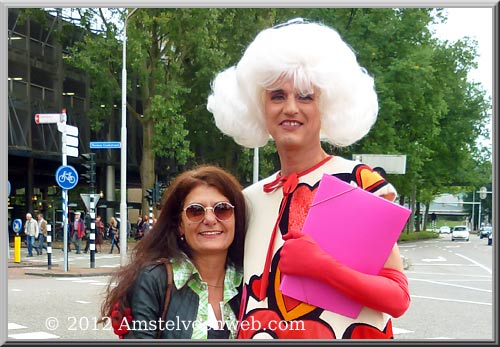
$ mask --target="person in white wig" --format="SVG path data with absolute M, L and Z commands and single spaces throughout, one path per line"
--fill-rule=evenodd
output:
M 321 177 L 326 173 L 393 201 L 397 194 L 393 186 L 367 165 L 325 152 L 320 141 L 328 141 L 336 147 L 349 146 L 365 136 L 376 121 L 378 110 L 378 101 L 373 78 L 357 61 L 356 55 L 335 30 L 323 24 L 309 22 L 299 18 L 260 32 L 247 48 L 237 64 L 217 74 L 212 84 L 212 91 L 208 98 L 207 108 L 213 115 L 218 128 L 240 145 L 251 148 L 265 146 L 269 140 L 275 141 L 281 166 L 278 172 L 246 188 L 244 192 L 249 204 L 249 221 L 244 254 L 244 287 L 238 338 L 313 339 L 374 339 L 393 338 L 391 318 L 403 315 L 409 307 L 410 299 L 408 285 L 397 244 L 395 243 L 379 275 L 369 275 L 345 266 L 328 254 L 307 234 L 301 230 Z M 282 294 L 280 286 L 283 275 L 306 276 L 333 288 L 363 306 L 359 314 L 353 318 L 312 305 Z

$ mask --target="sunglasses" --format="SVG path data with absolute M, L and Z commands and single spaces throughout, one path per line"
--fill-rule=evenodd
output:
M 234 211 L 234 206 L 227 202 L 218 202 L 212 207 L 206 207 L 198 203 L 192 203 L 183 209 L 189 221 L 194 222 L 201 222 L 205 216 L 207 210 L 212 210 L 217 220 L 222 221 L 228 220 L 233 215 Z

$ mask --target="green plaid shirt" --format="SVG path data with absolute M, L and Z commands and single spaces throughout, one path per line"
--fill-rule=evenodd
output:
M 180 261 L 172 260 L 174 279 L 174 284 L 178 290 L 187 284 L 198 296 L 199 300 L 198 310 L 196 318 L 196 324 L 193 324 L 193 330 L 192 339 L 207 339 L 208 299 L 208 288 L 207 283 L 202 280 L 197 269 L 188 257 Z M 229 265 L 226 269 L 224 284 L 223 303 L 221 307 L 222 319 L 226 324 L 230 332 L 230 339 L 235 338 L 237 323 L 237 317 L 229 305 L 229 301 L 238 294 L 237 288 L 241 283 L 243 275 L 242 272 L 236 270 L 235 266 Z

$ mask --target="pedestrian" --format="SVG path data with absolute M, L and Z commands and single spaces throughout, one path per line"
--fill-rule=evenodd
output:
M 47 237 L 47 222 L 44 218 L 42 213 L 38 213 L 37 217 L 38 223 L 39 234 L 38 235 L 38 251 L 39 255 L 43 255 L 43 249 L 47 250 L 47 246 L 44 243 L 44 241 Z
M 81 212 L 77 211 L 79 212 L 75 212 L 75 216 L 73 221 L 71 224 L 71 239 L 76 251 L 76 254 L 81 254 L 82 238 L 84 237 L 85 233 L 85 226 L 84 222 L 81 218 Z
M 140 240 L 144 236 L 143 229 L 144 221 L 141 215 L 140 214 L 137 218 L 136 229 L 136 234 L 134 238 L 136 241 Z
M 244 267 L 244 292 L 240 325 L 251 327 L 239 330 L 238 338 L 313 339 L 376 339 L 393 337 L 391 317 L 399 317 L 408 309 L 410 301 L 408 286 L 397 244 L 393 248 L 381 272 L 377 275 L 368 275 L 344 266 L 327 253 L 308 235 L 301 230 L 321 177 L 326 173 L 392 201 L 396 198 L 396 189 L 368 166 L 325 151 L 320 141 L 327 140 L 336 147 L 349 146 L 366 135 L 377 119 L 378 105 L 373 78 L 359 65 L 355 54 L 335 30 L 325 25 L 305 21 L 299 18 L 260 32 L 247 48 L 239 62 L 216 76 L 206 108 L 213 113 L 217 127 L 241 145 L 252 148 L 264 146 L 270 138 L 276 144 L 281 170 L 243 190 L 249 205 L 249 223 L 246 240 Z M 284 295 L 280 289 L 282 275 L 306 276 L 325 286 L 336 289 L 362 305 L 363 309 L 357 318 L 350 318 L 300 301 Z M 284 329 L 293 322 L 302 322 L 301 329 Z
M 143 217 L 143 221 L 142 228 L 143 234 L 144 236 L 148 233 L 152 226 L 152 219 L 150 220 L 148 215 L 144 215 Z
M 37 222 L 33 220 L 31 213 L 26 213 L 26 220 L 24 228 L 24 232 L 26 236 L 26 241 L 28 252 L 28 257 L 33 257 L 33 249 L 35 249 L 37 253 L 39 256 L 39 252 L 37 247 L 35 243 L 35 239 L 38 238 L 39 234 L 38 224 Z
M 182 173 L 175 178 L 164 194 L 162 208 L 157 222 L 132 251 L 130 263 L 115 273 L 110 282 L 117 285 L 113 287 L 109 286 L 101 312 L 103 317 L 113 317 L 115 332 L 126 338 L 156 338 L 158 331 L 155 326 L 141 327 L 139 322 L 158 323 L 166 298 L 167 271 L 162 260 L 170 262 L 173 270 L 173 280 L 169 306 L 160 329 L 161 339 L 223 339 L 235 337 L 240 300 L 239 289 L 241 285 L 246 212 L 241 186 L 234 176 L 218 167 L 207 165 Z M 131 329 L 126 330 L 124 322 L 129 322 Z
M 100 214 L 96 216 L 95 225 L 95 229 L 96 237 L 95 241 L 96 247 L 96 253 L 102 253 L 102 248 L 104 233 L 104 224 L 101 219 L 101 218 Z
M 120 238 L 120 224 L 116 219 L 115 217 L 110 217 L 109 228 L 110 237 L 111 241 L 111 247 L 109 253 L 110 254 L 114 253 L 113 252 L 114 247 L 116 246 L 118 250 L 118 253 L 120 253 L 120 244 L 119 246 L 120 241 L 119 236 Z

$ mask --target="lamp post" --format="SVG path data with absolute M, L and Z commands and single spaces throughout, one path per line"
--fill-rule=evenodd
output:
M 126 190 L 126 184 L 127 174 L 126 170 L 127 166 L 127 127 L 126 123 L 127 91 L 126 49 L 127 33 L 127 27 L 128 21 L 131 17 L 138 9 L 136 8 L 127 14 L 125 19 L 123 33 L 123 44 L 122 57 L 123 61 L 122 66 L 122 78 L 121 127 L 121 158 L 120 181 L 120 241 L 120 262 L 123 267 L 126 263 L 127 259 L 126 253 L 127 247 L 127 222 L 128 218 L 127 213 Z
M 254 183 L 258 182 L 259 178 L 259 148 L 257 147 L 254 148 L 253 168 L 253 183 Z

